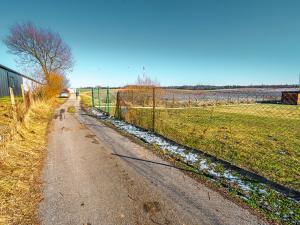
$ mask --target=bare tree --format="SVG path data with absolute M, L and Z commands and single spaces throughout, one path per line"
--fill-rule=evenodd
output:
M 136 82 L 136 85 L 143 86 L 160 86 L 159 82 L 155 80 L 152 79 L 144 74 L 141 77 L 139 74 Z
M 4 42 L 8 48 L 10 53 L 14 54 L 19 56 L 19 62 L 23 64 L 30 65 L 38 66 L 43 73 L 45 79 L 48 83 L 48 78 L 51 73 L 55 73 L 64 74 L 73 67 L 73 59 L 70 47 L 64 42 L 58 33 L 54 32 L 49 29 L 40 28 L 31 23 L 24 23 L 22 24 L 16 24 L 12 26 L 10 30 L 10 34 L 4 39 Z

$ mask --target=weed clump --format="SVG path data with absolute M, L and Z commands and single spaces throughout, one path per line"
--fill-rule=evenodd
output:
M 69 106 L 67 110 L 67 112 L 71 113 L 75 113 L 76 111 L 75 107 L 73 106 Z

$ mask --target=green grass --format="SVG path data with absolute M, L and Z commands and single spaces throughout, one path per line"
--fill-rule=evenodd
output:
M 248 105 L 210 106 L 208 107 L 177 109 L 160 109 L 156 110 L 156 118 L 155 131 L 177 142 L 194 148 L 199 149 L 239 166 L 257 173 L 270 179 L 300 191 L 300 107 L 282 105 L 250 104 Z M 130 109 L 123 117 L 127 121 L 147 129 L 152 129 L 152 114 L 150 109 Z

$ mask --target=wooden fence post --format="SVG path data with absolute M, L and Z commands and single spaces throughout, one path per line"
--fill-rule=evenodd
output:
M 17 120 L 16 108 L 14 95 L 13 88 L 9 87 L 10 94 L 10 98 L 12 106 L 13 112 L 12 111 L 13 117 L 14 118 L 12 119 Z
M 21 84 L 21 89 L 23 101 L 24 105 L 25 103 L 25 97 L 24 86 L 25 85 Z
M 10 95 L 11 104 L 14 106 L 15 106 L 15 100 L 14 95 L 13 88 L 9 87 Z
M 33 98 L 31 90 L 30 89 L 28 94 L 29 96 L 29 105 L 32 105 L 34 101 L 34 98 Z

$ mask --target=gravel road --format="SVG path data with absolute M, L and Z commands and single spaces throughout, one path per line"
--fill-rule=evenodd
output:
M 71 98 L 57 110 L 55 117 L 49 128 L 48 145 L 48 154 L 43 171 L 44 187 L 44 199 L 40 205 L 39 215 L 42 224 L 47 225 L 96 225 L 100 224 L 107 225 L 117 225 L 121 224 L 132 225 L 172 224 L 199 225 L 226 224 L 248 225 L 267 224 L 236 204 L 224 198 L 218 193 L 195 181 L 177 169 L 162 164 L 168 164 L 147 149 L 131 141 L 117 132 L 81 111 L 77 100 L 72 95 Z M 76 114 L 66 112 L 69 106 L 76 106 Z M 138 160 L 143 159 L 148 161 Z

